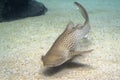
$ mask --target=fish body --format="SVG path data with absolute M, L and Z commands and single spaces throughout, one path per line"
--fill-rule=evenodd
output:
M 89 19 L 88 15 L 86 11 L 82 5 L 81 5 L 77 2 L 74 3 L 78 6 L 78 7 L 80 10 L 82 15 L 85 19 L 85 23 L 83 25 L 77 24 L 79 25 L 74 25 L 72 22 L 68 23 L 68 24 L 66 28 L 63 33 L 59 36 L 53 44 L 51 48 L 49 50 L 45 56 L 42 56 L 42 59 L 44 66 L 49 67 L 54 67 L 58 66 L 62 64 L 73 57 L 82 53 L 90 52 L 93 50 L 83 51 L 75 51 L 75 48 L 79 41 L 83 38 L 88 34 L 90 30 Z

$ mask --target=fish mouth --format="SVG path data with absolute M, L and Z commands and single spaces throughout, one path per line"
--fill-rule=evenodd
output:
M 64 61 L 57 63 L 59 62 L 53 63 L 44 64 L 44 66 L 48 68 L 53 67 L 57 67 L 65 63 L 67 60 L 64 60 Z
M 49 67 L 55 67 L 60 65 L 52 64 L 45 64 L 44 66 L 48 68 Z

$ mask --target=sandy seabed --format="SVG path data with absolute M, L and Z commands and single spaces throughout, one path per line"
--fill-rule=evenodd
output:
M 63 64 L 63 65 L 56 68 L 46 69 L 44 68 L 42 64 L 41 57 L 43 55 L 48 51 L 52 44 L 55 40 L 62 32 L 65 28 L 67 24 L 69 21 L 73 21 L 74 23 L 78 23 L 83 21 L 83 19 L 79 12 L 73 4 L 74 0 L 70 0 L 68 3 L 67 0 L 63 3 L 62 1 L 57 4 L 58 0 L 51 2 L 48 3 L 48 0 L 42 0 L 48 8 L 48 10 L 47 14 L 43 15 L 43 16 L 31 17 L 24 19 L 8 22 L 4 22 L 0 23 L 0 80 L 120 80 L 120 18 L 119 13 L 120 15 L 120 9 L 118 9 L 118 8 L 120 1 L 118 0 L 119 2 L 113 0 L 107 1 L 109 0 L 104 0 L 104 3 L 102 3 L 103 0 L 100 1 L 102 2 L 96 2 L 98 1 L 94 0 L 88 2 L 84 1 L 78 1 L 85 6 L 85 7 L 88 11 L 88 13 L 90 17 L 90 23 L 92 28 L 90 34 L 89 33 L 89 38 L 92 44 L 86 49 L 94 49 L 94 51 L 88 54 L 78 57 L 70 63 Z M 93 3 L 94 1 L 94 6 L 92 5 Z

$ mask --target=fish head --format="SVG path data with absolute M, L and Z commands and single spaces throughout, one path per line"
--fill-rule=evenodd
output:
M 42 56 L 42 58 L 41 58 L 44 66 L 47 67 L 55 67 L 60 65 L 64 63 L 66 60 L 65 61 L 66 58 L 62 56 L 52 55 L 48 55 L 46 56 Z

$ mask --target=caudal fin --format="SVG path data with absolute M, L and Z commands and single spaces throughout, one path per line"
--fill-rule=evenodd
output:
M 84 24 L 82 25 L 85 26 L 89 21 L 89 17 L 86 10 L 85 9 L 80 3 L 76 2 L 74 2 L 78 7 L 79 8 L 81 13 L 85 20 Z

